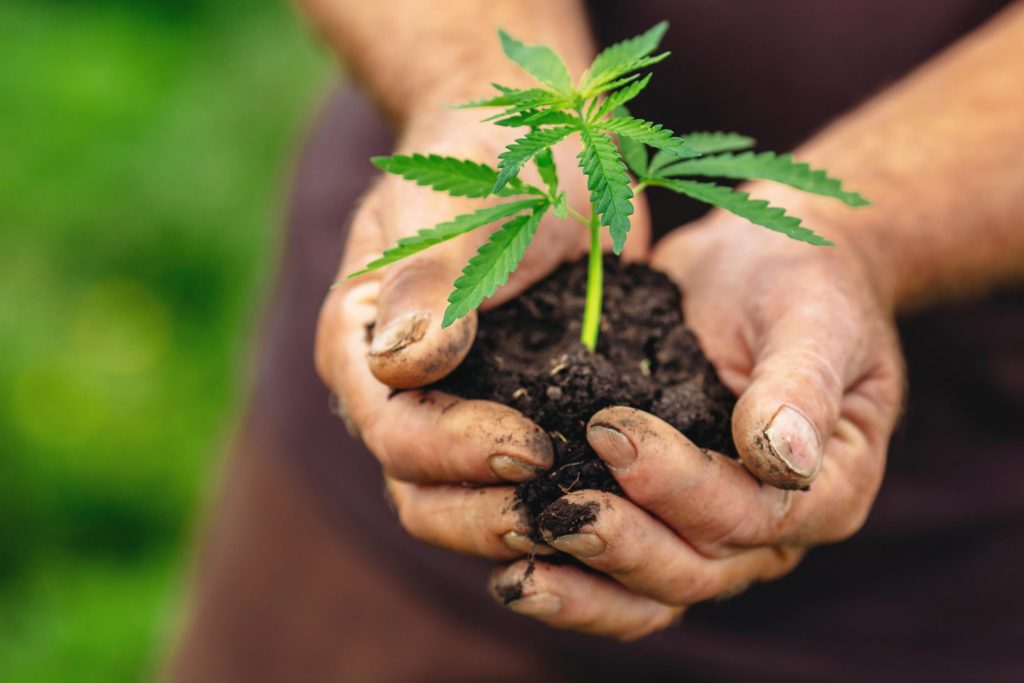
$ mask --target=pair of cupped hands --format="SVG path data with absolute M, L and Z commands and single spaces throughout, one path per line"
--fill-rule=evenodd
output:
M 533 549 L 528 522 L 515 506 L 514 485 L 537 476 L 553 465 L 551 442 L 538 426 L 508 406 L 417 390 L 446 375 L 461 362 L 473 342 L 477 323 L 474 312 L 444 330 L 439 326 L 450 287 L 486 235 L 467 235 L 376 272 L 343 282 L 328 294 L 319 321 L 316 358 L 321 377 L 339 398 L 345 418 L 380 462 L 393 503 L 405 531 L 427 543 L 501 562 L 491 577 L 491 591 L 524 579 L 522 596 L 506 607 L 556 627 L 621 639 L 634 639 L 669 625 L 691 604 L 735 594 L 752 583 L 777 578 L 793 570 L 809 547 L 845 539 L 863 526 L 882 479 L 888 442 L 902 403 L 903 367 L 882 276 L 825 225 L 812 226 L 840 245 L 829 248 L 808 246 L 717 211 L 651 245 L 647 206 L 638 199 L 623 258 L 645 262 L 669 275 L 684 291 L 684 316 L 725 384 L 739 397 L 731 423 L 741 461 L 702 450 L 661 419 L 628 406 L 609 406 L 591 417 L 586 437 L 629 498 L 588 490 L 569 492 L 565 498 L 596 510 L 596 519 L 575 532 Z M 479 200 L 456 199 L 391 176 L 379 178 L 355 212 L 339 277 L 357 270 L 399 239 L 479 206 Z M 587 230 L 578 224 L 545 218 L 519 269 L 483 308 L 509 301 L 563 262 L 581 257 L 588 244 Z M 414 127 L 403 137 L 399 151 L 457 156 L 492 164 L 507 140 L 508 131 L 469 133 L 464 119 L 448 114 Z M 589 214 L 586 187 L 570 145 L 555 150 L 562 182 L 575 209 Z M 527 555 L 566 552 L 598 572 L 541 562 L 527 575 Z

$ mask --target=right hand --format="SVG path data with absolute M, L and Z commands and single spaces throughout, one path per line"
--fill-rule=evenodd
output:
M 343 282 L 329 293 L 319 316 L 315 361 L 321 378 L 338 397 L 346 421 L 378 459 L 404 528 L 419 539 L 450 549 L 506 560 L 530 551 L 529 526 L 514 505 L 514 487 L 466 488 L 462 483 L 513 484 L 530 479 L 552 466 L 553 456 L 549 438 L 543 430 L 512 408 L 492 402 L 461 399 L 435 391 L 392 391 L 426 386 L 450 373 L 467 355 L 476 334 L 477 317 L 474 311 L 444 330 L 439 326 L 453 282 L 490 231 L 481 229 L 365 275 Z M 481 206 L 481 200 L 453 198 L 389 174 L 376 182 L 355 212 L 338 278 L 359 269 L 400 238 Z M 524 132 L 480 124 L 478 111 L 447 111 L 409 124 L 398 151 L 461 157 L 494 165 L 503 147 Z M 514 297 L 562 263 L 579 257 L 587 249 L 588 235 L 584 225 L 545 217 L 518 270 L 483 307 L 493 307 Z M 570 143 L 554 149 L 562 186 L 574 208 L 587 213 L 587 191 Z M 650 232 L 645 205 L 638 203 L 624 257 L 636 260 L 646 257 Z M 524 179 L 540 184 L 531 168 L 525 168 Z

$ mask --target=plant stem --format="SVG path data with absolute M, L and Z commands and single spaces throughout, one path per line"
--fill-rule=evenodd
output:
M 601 321 L 603 290 L 603 256 L 601 247 L 598 217 L 595 211 L 590 218 L 589 225 L 591 240 L 588 265 L 588 274 L 585 305 L 581 334 L 581 343 L 591 352 L 596 350 Z

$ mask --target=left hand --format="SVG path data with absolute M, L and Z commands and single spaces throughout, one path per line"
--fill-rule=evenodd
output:
M 733 435 L 743 462 L 703 451 L 661 419 L 631 408 L 613 406 L 592 416 L 587 438 L 611 470 L 629 499 L 590 490 L 567 494 L 566 500 L 581 505 L 596 504 L 597 518 L 574 534 L 548 541 L 614 581 L 573 568 L 540 563 L 524 583 L 523 597 L 507 606 L 557 627 L 630 640 L 670 624 L 689 604 L 736 593 L 752 583 L 776 578 L 791 570 L 811 546 L 846 539 L 863 525 L 881 482 L 888 443 L 903 401 L 903 366 L 884 283 L 890 281 L 848 247 L 822 248 L 796 243 L 728 215 L 716 214 L 669 236 L 654 250 L 653 266 L 668 273 L 685 292 L 683 312 L 724 383 L 740 397 L 733 416 Z M 525 561 L 495 571 L 491 589 L 524 577 Z

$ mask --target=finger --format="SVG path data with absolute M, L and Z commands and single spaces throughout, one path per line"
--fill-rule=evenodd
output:
M 484 401 L 466 401 L 438 392 L 402 392 L 392 396 L 390 390 L 376 379 L 363 359 L 367 346 L 364 324 L 374 316 L 375 282 L 371 280 L 354 287 L 340 288 L 331 293 L 324 305 L 318 330 L 317 366 L 321 376 L 342 400 L 345 412 L 360 432 L 367 446 L 381 462 L 386 472 L 400 479 L 421 482 L 478 482 L 523 481 L 550 467 L 554 459 L 550 439 L 539 427 L 512 408 Z
M 587 435 L 588 441 L 605 463 L 630 500 L 668 524 L 672 530 L 707 555 L 721 557 L 736 553 L 736 548 L 751 545 L 753 539 L 771 538 L 784 522 L 793 498 L 791 492 L 763 486 L 737 460 L 699 448 L 671 425 L 651 414 L 628 407 L 611 407 L 598 412 L 589 421 Z
M 790 570 L 799 558 L 798 552 L 762 547 L 743 551 L 723 559 L 713 559 L 702 555 L 672 530 L 630 501 L 606 492 L 582 491 L 567 495 L 552 504 L 538 520 L 538 525 L 549 545 L 572 555 L 585 564 L 610 576 L 632 591 L 666 604 L 677 605 L 695 604 L 725 594 L 733 594 L 752 583 L 777 577 Z M 586 523 L 580 525 L 581 513 Z
M 863 355 L 863 346 L 871 342 L 861 335 L 866 327 L 857 314 L 825 298 L 808 297 L 783 312 L 772 310 L 760 316 L 771 320 L 758 350 L 749 386 L 741 394 L 733 414 L 733 436 L 744 463 L 761 481 L 776 487 L 790 489 L 805 489 L 813 482 L 821 467 L 825 444 L 832 434 L 839 416 L 845 389 L 853 378 L 850 373 Z
M 415 485 L 387 478 L 388 491 L 403 527 L 413 537 L 436 546 L 457 552 L 500 560 L 506 560 L 532 553 L 549 554 L 554 551 L 542 544 L 537 544 L 530 540 L 531 528 L 517 504 L 513 487 L 488 487 L 474 488 L 438 485 Z
M 575 567 L 551 565 L 541 562 L 531 565 L 524 560 L 507 567 L 501 568 L 492 573 L 488 588 L 494 598 L 509 609 L 520 614 L 532 617 L 554 627 L 627 641 L 636 639 L 667 627 L 682 614 L 682 609 L 670 607 L 633 593 L 607 579 L 584 572 Z

